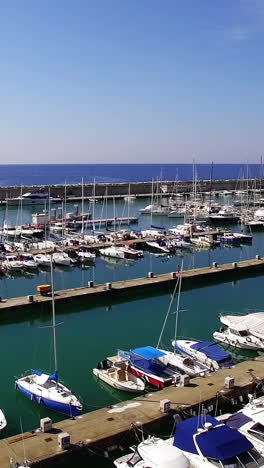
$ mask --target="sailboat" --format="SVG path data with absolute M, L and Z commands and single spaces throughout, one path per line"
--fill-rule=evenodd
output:
M 55 370 L 53 374 L 49 375 L 36 370 L 31 369 L 31 374 L 22 377 L 16 380 L 16 388 L 20 390 L 23 394 L 33 401 L 48 408 L 48 409 L 62 413 L 72 417 L 79 415 L 82 410 L 82 405 L 75 395 L 65 386 L 61 383 L 58 382 L 58 364 L 56 340 L 56 331 L 55 308 L 54 293 L 53 270 L 53 260 L 51 255 L 50 267 L 51 266 L 52 303 L 52 323 L 53 335 L 54 357 L 54 364 Z
M 180 371 L 192 377 L 204 375 L 210 371 L 209 367 L 205 364 L 199 362 L 190 356 L 183 356 L 177 352 L 174 346 L 174 352 L 166 351 L 160 348 L 160 344 L 167 320 L 170 313 L 171 309 L 175 296 L 178 286 L 177 307 L 175 317 L 175 334 L 174 341 L 176 341 L 177 336 L 178 322 L 180 301 L 181 287 L 182 282 L 183 262 L 181 268 L 171 299 L 169 306 L 157 345 L 157 349 L 163 353 L 164 355 L 158 358 L 161 362 L 170 368 Z

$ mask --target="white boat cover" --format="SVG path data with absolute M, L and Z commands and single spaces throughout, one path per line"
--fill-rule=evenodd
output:
M 229 315 L 221 316 L 220 319 L 222 323 L 229 327 L 241 330 L 241 329 L 248 330 L 251 334 L 264 339 L 264 312 L 258 312 L 256 313 L 251 313 L 243 316 L 235 315 Z

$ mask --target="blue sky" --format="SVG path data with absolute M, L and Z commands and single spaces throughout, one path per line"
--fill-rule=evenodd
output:
M 264 71 L 263 67 L 264 33 L 264 2 L 259 0 L 46 0 L 42 2 L 34 0 L 3 0 L 1 4 L 0 29 L 0 163 L 45 163 L 178 162 L 191 162 L 194 157 L 197 162 L 258 162 L 264 147 L 263 123 L 264 119 Z

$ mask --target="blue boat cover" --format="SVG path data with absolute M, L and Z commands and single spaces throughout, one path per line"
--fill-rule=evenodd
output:
M 139 369 L 143 371 L 151 373 L 155 375 L 160 376 L 164 371 L 164 366 L 160 365 L 154 361 L 145 359 L 141 359 L 137 356 L 136 356 L 132 354 L 130 356 L 130 360 L 133 365 Z M 166 378 L 170 378 L 169 374 Z
M 238 430 L 230 428 L 220 423 L 214 418 L 208 415 L 194 417 L 177 424 L 176 427 L 173 445 L 178 448 L 189 453 L 198 454 L 198 452 L 195 445 L 193 436 L 198 433 L 198 429 L 204 429 L 204 423 L 210 423 L 214 426 L 207 431 L 199 434 L 195 439 L 200 450 L 204 457 L 211 458 L 222 461 L 237 456 L 242 453 L 252 449 L 253 445 Z
M 238 429 L 249 422 L 253 420 L 252 419 L 241 412 L 233 414 L 226 422 L 226 425 L 231 428 L 234 429 Z
M 166 353 L 162 352 L 151 346 L 147 346 L 145 347 L 137 348 L 132 350 L 133 353 L 146 359 L 153 359 L 161 357 L 166 355 Z
M 152 225 L 149 227 L 156 229 L 165 231 L 167 229 L 165 227 L 155 226 L 156 225 Z
M 49 376 L 48 380 L 53 380 L 57 382 L 58 380 L 58 371 L 55 371 L 54 373 Z
M 42 372 L 32 369 L 31 370 L 32 372 L 37 375 L 40 376 L 42 375 Z
M 216 344 L 212 342 L 208 341 L 201 341 L 191 345 L 192 350 L 193 349 L 199 351 L 203 353 L 209 358 L 216 361 L 217 362 L 221 362 L 228 359 L 231 359 L 231 355 Z

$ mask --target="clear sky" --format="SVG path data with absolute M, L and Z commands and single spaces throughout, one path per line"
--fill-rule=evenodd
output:
M 197 162 L 258 162 L 264 148 L 264 0 L 12 0 L 2 0 L 0 14 L 0 163 L 43 163 L 180 162 L 191 162 L 194 156 Z

